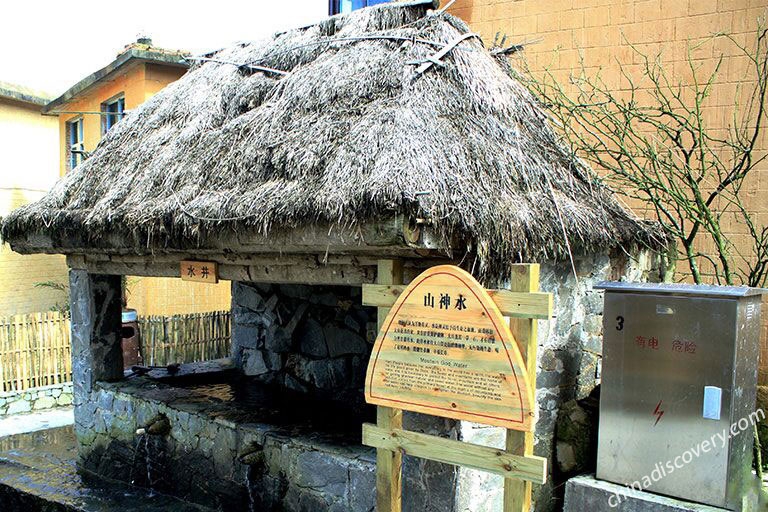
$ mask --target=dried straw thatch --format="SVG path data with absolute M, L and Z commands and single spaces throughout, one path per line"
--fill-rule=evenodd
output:
M 534 98 L 512 77 L 506 64 L 489 53 L 478 38 L 467 38 L 444 58 L 445 67 L 433 66 L 421 75 L 414 64 L 437 52 L 441 45 L 469 32 L 464 22 L 444 13 L 429 13 L 424 2 L 368 8 L 255 42 L 220 50 L 194 65 L 185 76 L 133 111 L 106 136 L 90 158 L 58 183 L 42 200 L 14 211 L 4 222 L 1 233 L 6 240 L 38 234 L 60 241 L 71 235 L 86 239 L 85 247 L 100 250 L 117 237 L 138 251 L 204 248 L 228 229 L 264 234 L 314 224 L 355 225 L 400 213 L 429 219 L 449 252 L 472 255 L 477 275 L 502 277 L 511 261 L 567 256 L 566 234 L 574 254 L 652 242 L 657 228 L 634 217 L 621 206 L 587 168 L 561 146 Z M 258 71 L 254 66 L 273 68 L 287 74 Z

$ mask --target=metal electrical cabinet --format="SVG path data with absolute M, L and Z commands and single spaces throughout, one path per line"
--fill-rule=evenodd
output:
M 603 361 L 597 469 L 597 478 L 625 485 L 640 484 L 643 490 L 739 511 L 743 495 L 754 480 L 750 470 L 753 451 L 753 426 L 724 441 L 720 440 L 740 420 L 755 412 L 759 343 L 761 290 L 744 287 L 631 283 L 602 283 L 595 288 L 605 289 Z

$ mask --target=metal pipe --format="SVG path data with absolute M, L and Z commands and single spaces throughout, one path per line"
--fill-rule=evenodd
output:
M 83 114 L 106 115 L 118 115 L 122 116 L 127 114 L 130 110 L 125 110 L 122 112 L 113 112 L 91 111 L 52 111 L 45 114 L 51 115 L 66 114 Z

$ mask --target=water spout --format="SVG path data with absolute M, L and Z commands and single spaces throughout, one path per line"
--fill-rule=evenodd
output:
M 239 462 L 249 467 L 262 465 L 265 461 L 264 453 L 263 450 L 255 450 L 244 454 L 239 457 Z
M 163 436 L 169 433 L 171 428 L 169 419 L 164 415 L 160 414 L 153 419 L 146 427 L 146 432 L 151 435 L 158 436 Z

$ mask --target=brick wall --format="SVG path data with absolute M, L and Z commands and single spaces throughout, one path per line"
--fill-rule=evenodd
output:
M 58 303 L 63 304 L 68 300 L 66 294 L 50 288 L 35 287 L 35 283 L 51 281 L 68 284 L 67 269 L 64 256 L 39 254 L 31 255 L 22 255 L 11 250 L 10 246 L 0 240 L 0 316 L 6 316 L 44 311 L 48 311 Z M 22 205 L 37 199 L 42 195 L 44 191 L 27 190 L 16 188 L 4 188 L 0 187 L 0 215 Z
M 184 281 L 178 278 L 128 277 L 128 306 L 137 310 L 139 315 L 170 315 L 214 311 L 229 310 L 231 305 L 230 281 L 221 281 L 216 285 Z
M 724 56 L 712 93 L 704 105 L 703 110 L 707 125 L 724 133 L 733 114 L 733 103 L 739 92 L 754 80 L 744 56 L 738 56 L 734 45 L 723 38 L 712 40 L 710 36 L 719 32 L 731 34 L 742 45 L 749 44 L 759 16 L 765 16 L 768 0 L 525 0 L 505 1 L 483 0 L 457 0 L 448 11 L 464 19 L 474 31 L 481 35 L 487 46 L 492 45 L 497 34 L 506 34 L 508 43 L 530 42 L 523 55 L 535 73 L 547 69 L 562 82 L 579 67 L 581 58 L 589 72 L 600 71 L 607 84 L 620 92 L 623 86 L 621 70 L 637 76 L 642 62 L 631 46 L 646 54 L 655 55 L 661 50 L 663 61 L 672 77 L 684 81 L 690 81 L 687 56 L 689 46 L 697 46 L 690 54 L 703 74 L 714 69 L 720 56 Z M 749 179 L 743 190 L 746 205 L 758 225 L 768 225 L 768 163 L 763 163 Z M 732 217 L 724 219 L 723 230 L 741 252 L 749 253 L 747 227 Z M 768 362 L 768 311 L 764 318 L 762 360 Z M 765 157 L 768 147 L 768 132 L 763 132 L 755 158 Z M 707 280 L 712 281 L 712 268 L 701 261 L 702 272 Z M 699 250 L 714 252 L 713 243 L 707 240 L 700 244 Z M 760 378 L 763 384 L 768 385 L 768 368 L 764 368 Z M 688 277 L 685 264 L 678 266 L 683 279 Z M 649 214 L 637 205 L 632 205 L 640 216 Z

